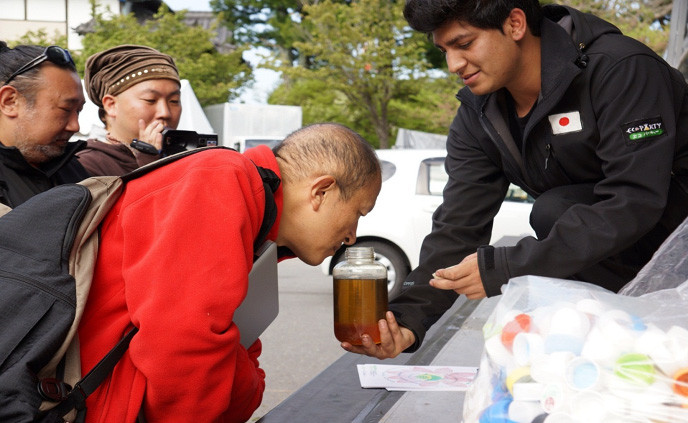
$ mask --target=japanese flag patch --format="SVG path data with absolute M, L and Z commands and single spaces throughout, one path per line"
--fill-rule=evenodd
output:
M 553 134 L 555 135 L 581 131 L 582 129 L 582 125 L 579 111 L 573 111 L 571 112 L 561 113 L 548 116 L 549 121 L 551 125 Z

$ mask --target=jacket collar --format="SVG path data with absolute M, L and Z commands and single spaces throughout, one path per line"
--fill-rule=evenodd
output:
M 281 173 L 275 156 L 270 148 L 265 145 L 261 145 L 245 150 L 243 154 L 257 165 L 272 170 L 281 179 Z M 274 195 L 274 197 L 278 212 L 276 219 L 266 239 L 275 240 L 277 237 L 283 209 L 283 186 L 281 183 Z M 278 252 L 280 260 L 284 258 L 295 257 L 293 253 L 285 247 L 279 247 Z
M 0 144 L 0 148 L 3 152 L 0 158 L 5 165 L 15 170 L 24 171 L 31 169 L 43 173 L 46 177 L 50 178 L 72 159 L 75 153 L 82 149 L 86 146 L 86 141 L 79 141 L 67 143 L 64 153 L 60 156 L 47 162 L 43 163 L 37 168 L 30 165 L 16 147 L 8 147 Z

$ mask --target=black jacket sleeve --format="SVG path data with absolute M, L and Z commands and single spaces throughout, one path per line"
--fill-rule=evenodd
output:
M 443 204 L 434 212 L 432 232 L 423 240 L 420 255 L 420 265 L 409 274 L 404 285 L 404 291 L 390 302 L 390 308 L 399 323 L 413 331 L 417 342 L 407 351 L 415 351 L 421 344 L 426 332 L 454 302 L 458 296 L 455 292 L 437 289 L 428 284 L 432 274 L 438 269 L 456 265 L 468 255 L 476 252 L 479 246 L 490 243 L 493 218 L 497 213 L 505 196 L 509 184 L 500 167 L 472 142 L 466 142 L 471 137 L 470 128 L 475 128 L 467 110 L 460 109 L 450 129 L 445 165 L 449 178 L 443 193 Z

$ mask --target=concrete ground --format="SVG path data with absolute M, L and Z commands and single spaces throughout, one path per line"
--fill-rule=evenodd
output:
M 261 406 L 256 411 L 249 421 L 256 421 L 344 354 L 346 353 L 340 346 L 333 333 L 333 315 L 332 278 L 323 274 L 319 267 L 309 266 L 297 259 L 282 261 L 278 266 L 280 312 L 278 316 L 260 338 L 263 345 L 263 351 L 259 359 L 261 366 L 266 371 L 266 388 Z

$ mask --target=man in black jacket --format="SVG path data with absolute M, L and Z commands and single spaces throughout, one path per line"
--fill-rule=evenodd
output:
M 688 90 L 684 77 L 647 47 L 624 35 L 610 23 L 567 7 L 552 5 L 541 8 L 537 0 L 407 0 L 404 15 L 414 29 L 430 34 L 436 46 L 445 53 L 449 71 L 461 77 L 465 86 L 456 97 L 462 102 L 448 134 L 446 167 L 450 178 L 444 192 L 444 202 L 433 215 L 433 229 L 422 245 L 419 267 L 412 271 L 404 284 L 407 289 L 391 303 L 386 320 L 380 321 L 382 342 L 375 346 L 368 337 L 361 348 L 343 344 L 344 349 L 380 358 L 393 357 L 405 350 L 414 351 L 421 343 L 426 331 L 462 293 L 471 299 L 497 295 L 510 278 L 528 274 L 585 281 L 616 291 L 633 278 L 665 239 L 688 215 Z M 510 247 L 488 246 L 493 221 L 510 183 L 517 184 L 536 199 L 530 221 L 538 237 L 527 237 Z
M 79 130 L 78 115 L 85 102 L 80 79 L 71 57 L 67 51 L 57 46 L 44 47 L 23 45 L 10 49 L 5 42 L 0 42 L 0 133 L 0 203 L 14 208 L 32 196 L 62 183 L 76 183 L 89 176 L 74 156 L 75 152 L 82 148 L 85 142 L 68 143 L 71 136 Z

